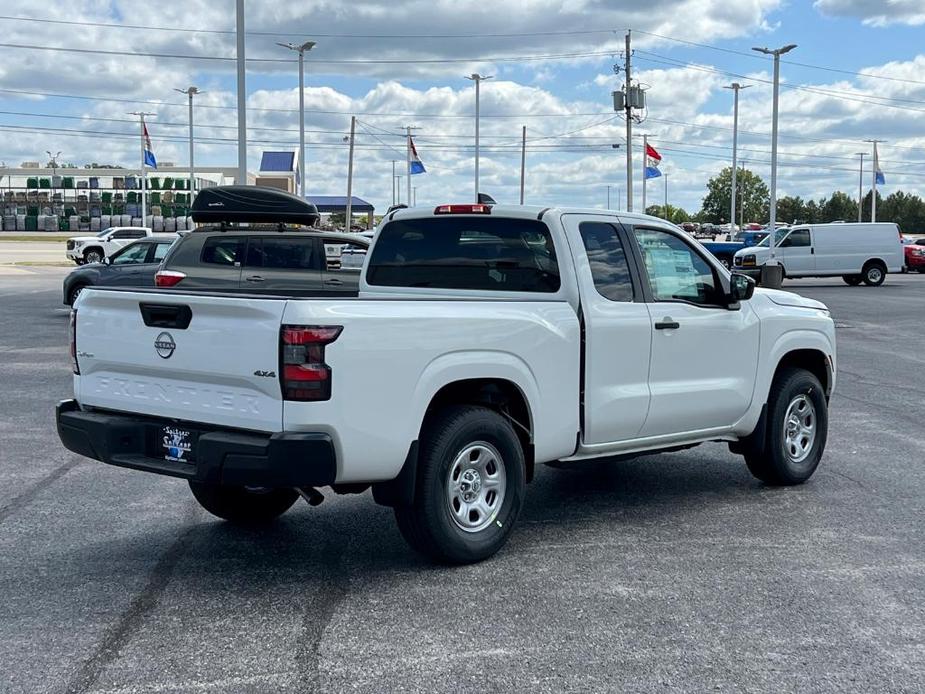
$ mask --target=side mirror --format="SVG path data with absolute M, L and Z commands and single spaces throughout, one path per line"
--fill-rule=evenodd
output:
M 109 256 L 105 256 L 102 260 L 102 264 L 107 265 L 111 264 L 111 259 Z
M 756 285 L 755 280 L 741 273 L 733 272 L 730 279 L 730 303 L 736 303 L 748 300 L 753 296 Z

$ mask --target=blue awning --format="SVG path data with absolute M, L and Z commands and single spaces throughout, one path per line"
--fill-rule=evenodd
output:
M 334 212 L 346 213 L 347 196 L 331 196 L 309 195 L 304 197 L 316 206 L 320 213 L 336 213 Z M 368 213 L 374 211 L 374 207 L 371 203 L 352 195 L 351 202 L 351 208 L 353 213 Z

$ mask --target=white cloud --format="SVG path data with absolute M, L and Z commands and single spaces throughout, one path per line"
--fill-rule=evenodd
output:
M 860 18 L 866 24 L 879 27 L 883 27 L 893 24 L 907 24 L 913 26 L 925 24 L 925 4 L 920 0 L 816 0 L 814 6 L 825 15 Z

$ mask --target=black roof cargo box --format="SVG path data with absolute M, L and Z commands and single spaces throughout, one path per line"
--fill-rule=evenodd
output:
M 320 216 L 315 205 L 287 192 L 271 188 L 252 186 L 219 186 L 201 189 L 194 201 L 191 210 L 191 215 L 195 223 L 210 223 L 214 224 L 239 222 L 254 223 L 314 225 L 319 221 Z

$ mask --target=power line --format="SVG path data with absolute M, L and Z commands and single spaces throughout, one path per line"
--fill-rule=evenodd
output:
M 925 85 L 925 81 L 879 75 L 805 63 L 789 60 L 781 60 L 781 63 L 806 68 L 848 75 L 873 78 L 897 82 Z M 753 52 L 736 50 L 718 46 L 706 44 L 641 30 L 633 29 L 638 33 L 678 43 L 751 58 L 771 63 L 771 60 Z
M 605 34 L 610 35 L 613 31 L 608 29 L 531 32 L 497 33 L 418 34 L 368 34 L 346 33 L 321 33 L 307 28 L 304 32 L 284 32 L 246 31 L 244 35 L 253 36 L 285 37 L 310 35 L 314 37 L 333 38 L 392 39 L 427 38 L 442 39 L 469 38 L 505 38 Z M 223 35 L 236 35 L 235 30 L 198 29 L 161 26 L 82 21 L 0 15 L 0 20 L 79 26 L 89 26 L 120 29 L 176 32 Z

